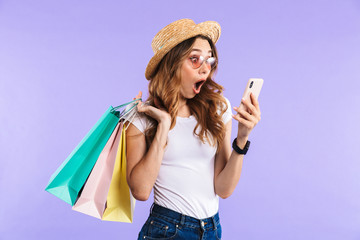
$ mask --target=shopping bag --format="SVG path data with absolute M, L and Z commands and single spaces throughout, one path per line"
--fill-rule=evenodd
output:
M 100 154 L 119 120 L 119 112 L 114 110 L 111 106 L 103 115 L 68 157 L 60 166 L 51 177 L 48 185 L 45 190 L 51 193 L 69 204 L 74 205 L 77 198 L 78 194 L 82 187 Z
M 133 220 L 133 216 L 135 205 L 135 199 L 132 195 L 128 186 L 126 178 L 126 129 L 127 128 L 123 127 L 120 141 L 115 163 L 113 175 L 110 186 L 109 192 L 107 197 L 106 208 L 102 220 L 111 221 L 129 222 L 130 224 Z
M 123 125 L 122 122 L 119 122 L 116 127 L 107 143 L 101 153 L 93 169 L 90 174 L 78 199 L 72 209 L 97 218 L 101 219 L 104 211 L 108 192 L 110 185 L 113 173 L 114 166 Z
M 107 111 L 103 115 L 72 152 L 67 158 L 52 175 L 45 190 L 51 193 L 57 197 L 72 205 L 76 202 L 78 195 L 96 162 L 100 154 L 111 135 L 121 116 L 125 115 L 133 109 L 137 104 L 134 103 L 131 108 L 126 111 L 125 110 L 121 113 L 116 110 L 140 99 L 137 99 L 116 107 L 109 107 Z

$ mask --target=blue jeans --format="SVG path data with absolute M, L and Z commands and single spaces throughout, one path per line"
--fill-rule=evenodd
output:
M 178 240 L 183 239 L 190 240 L 194 239 L 198 240 L 202 239 L 210 240 L 214 239 L 215 240 L 221 239 L 221 233 L 222 231 L 220 223 L 219 215 L 218 213 L 211 217 L 204 219 L 198 219 L 188 216 L 158 205 L 157 204 L 153 204 L 148 218 L 138 235 L 138 239 L 163 239 L 161 240 L 171 239 Z

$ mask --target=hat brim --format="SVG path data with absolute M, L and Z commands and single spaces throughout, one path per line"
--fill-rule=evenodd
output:
M 203 35 L 210 38 L 213 42 L 215 44 L 218 40 L 221 34 L 221 27 L 217 22 L 213 21 L 206 21 L 193 26 L 193 31 L 187 31 L 180 34 L 175 38 L 174 38 L 169 41 L 159 50 L 156 53 L 150 60 L 146 68 L 145 75 L 146 79 L 150 80 L 157 66 L 163 57 L 173 48 L 180 43 L 195 36 L 199 35 Z

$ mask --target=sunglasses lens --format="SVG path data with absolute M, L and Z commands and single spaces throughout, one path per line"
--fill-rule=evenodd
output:
M 190 57 L 190 60 L 192 64 L 193 68 L 195 68 L 195 69 L 200 67 L 203 62 L 203 58 L 202 60 L 200 55 L 200 57 L 198 56 L 192 56 L 194 57 Z
M 199 60 L 200 61 L 198 61 L 195 63 L 193 63 L 193 67 L 195 68 L 199 68 L 202 64 L 203 62 Z
M 215 63 L 216 61 L 214 57 L 211 57 L 207 59 L 206 62 L 207 66 L 209 69 L 210 71 L 215 65 Z
M 194 69 L 200 68 L 201 66 L 204 62 L 205 61 L 205 63 L 209 70 L 211 70 L 215 65 L 216 60 L 215 57 L 211 57 L 205 60 L 204 59 L 204 57 L 200 56 L 193 56 L 195 57 L 191 57 L 190 60 Z

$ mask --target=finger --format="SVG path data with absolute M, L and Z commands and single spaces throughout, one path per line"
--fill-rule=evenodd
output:
M 138 111 L 141 112 L 145 111 L 144 110 L 143 107 L 143 103 L 139 98 L 139 95 L 135 98 L 140 100 L 138 100 L 134 103 L 138 106 L 136 106 Z
M 246 111 L 242 110 L 239 112 L 239 113 L 241 117 L 248 121 L 256 123 L 257 121 L 255 117 Z
M 140 90 L 137 96 L 136 94 L 136 96 L 137 97 L 133 98 L 133 100 L 141 98 L 142 94 L 142 92 Z
M 157 112 L 160 110 L 155 107 L 150 105 L 149 105 L 145 103 L 140 107 L 139 113 L 140 112 L 142 112 L 149 116 L 153 118 L 156 118 Z
M 140 90 L 138 94 L 136 97 L 138 99 L 142 97 L 142 92 Z
M 232 117 L 247 128 L 247 129 L 251 129 L 255 126 L 254 125 L 252 122 L 245 119 L 241 117 L 239 116 L 241 115 L 233 115 Z
M 257 121 L 260 121 L 261 117 L 261 113 L 258 100 L 256 98 L 254 94 L 252 92 L 251 95 L 250 95 L 252 103 L 254 107 L 252 110 L 252 115 L 254 115 L 256 117 Z
M 251 115 L 255 116 L 256 119 L 260 120 L 260 114 L 261 114 L 259 110 L 251 103 L 248 100 L 242 99 L 242 103 L 244 104 L 247 109 L 247 110 Z
M 250 94 L 251 100 L 256 109 L 260 112 L 260 110 L 259 103 L 257 99 L 253 93 Z
M 239 108 L 235 107 L 233 107 L 236 112 L 241 115 L 241 116 L 247 120 L 251 121 L 256 122 L 256 117 L 253 115 L 252 115 L 248 112 Z
M 141 112 L 143 111 L 143 105 L 141 101 L 139 101 L 137 102 L 137 106 L 136 106 L 138 111 Z
M 252 113 L 256 110 L 254 106 L 255 105 L 253 105 L 247 100 L 243 98 L 242 98 L 241 102 L 245 105 L 248 111 L 250 111 L 250 113 Z
M 151 110 L 152 106 L 151 106 L 145 102 L 142 102 L 140 101 L 137 107 L 137 108 L 139 112 L 143 112 L 147 114 L 150 112 L 151 112 Z
M 247 121 L 251 122 L 251 128 L 255 127 L 260 120 L 260 116 L 259 118 L 254 115 L 252 115 L 246 111 L 244 110 L 239 109 L 234 107 L 234 108 L 238 113 L 239 117 L 245 119 Z

